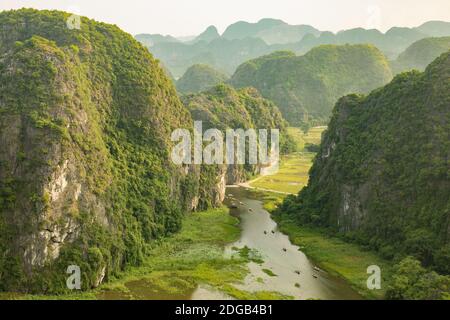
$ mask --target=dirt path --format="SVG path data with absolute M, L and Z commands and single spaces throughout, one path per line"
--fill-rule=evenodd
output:
M 261 191 L 274 193 L 286 195 L 296 195 L 293 193 L 291 193 L 274 190 L 256 187 L 251 186 L 251 183 L 253 183 L 261 179 L 266 176 L 261 176 L 251 181 L 238 184 L 238 186 L 243 187 L 248 189 Z

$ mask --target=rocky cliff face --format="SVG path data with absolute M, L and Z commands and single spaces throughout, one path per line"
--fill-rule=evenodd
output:
M 257 90 L 250 88 L 240 90 L 236 90 L 229 86 L 224 84 L 219 84 L 209 90 L 194 94 L 184 95 L 182 99 L 185 105 L 190 112 L 194 121 L 201 121 L 204 132 L 209 129 L 219 129 L 225 138 L 227 129 L 231 129 L 235 130 L 240 129 L 246 130 L 251 129 L 267 129 L 269 136 L 271 128 L 280 130 L 280 146 L 281 152 L 289 152 L 293 150 L 294 144 L 292 139 L 287 132 L 287 124 L 277 107 L 271 102 L 261 97 Z M 224 184 L 231 185 L 238 184 L 247 181 L 251 177 L 260 174 L 262 169 L 260 165 L 248 165 L 228 164 L 219 168 L 219 175 L 223 175 Z
M 81 18 L 80 29 L 68 28 L 69 14 L 52 11 L 21 10 L 0 13 L 0 174 L 0 290 L 59 292 L 66 290 L 67 267 L 74 264 L 81 268 L 83 289 L 94 287 L 129 264 L 139 264 L 143 258 L 145 246 L 154 239 L 179 230 L 183 213 L 198 207 L 200 202 L 216 206 L 223 198 L 223 174 L 208 178 L 197 169 L 175 167 L 170 160 L 170 134 L 175 128 L 192 127 L 191 117 L 180 101 L 172 84 L 158 64 L 144 47 L 116 27 Z M 214 194 L 200 193 L 200 179 L 218 186 Z
M 424 73 L 414 72 L 398 76 L 390 84 L 366 97 L 353 95 L 342 98 L 335 107 L 334 115 L 310 174 L 310 184 L 298 197 L 288 199 L 279 210 L 296 216 L 300 223 L 313 224 L 331 228 L 353 239 L 377 249 L 385 256 L 391 258 L 398 255 L 411 254 L 442 272 L 448 272 L 450 253 L 448 226 L 450 222 L 450 182 L 449 178 L 450 140 L 450 53 L 446 53 L 430 65 Z

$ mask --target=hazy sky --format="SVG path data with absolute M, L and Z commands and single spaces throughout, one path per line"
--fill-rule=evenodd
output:
M 281 19 L 291 24 L 310 24 L 319 29 L 335 31 L 356 27 L 377 28 L 384 31 L 393 26 L 416 26 L 426 21 L 433 20 L 441 20 L 450 21 L 450 0 L 128 0 L 124 1 L 116 0 L 0 0 L 0 10 L 30 7 L 41 9 L 56 9 L 74 12 L 97 20 L 115 24 L 131 34 L 144 33 L 153 33 L 170 34 L 178 36 L 196 34 L 200 33 L 210 25 L 216 25 L 221 33 L 230 24 L 239 20 L 254 22 L 266 17 Z

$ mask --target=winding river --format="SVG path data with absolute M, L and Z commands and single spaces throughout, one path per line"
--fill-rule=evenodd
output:
M 225 204 L 229 206 L 234 205 L 238 207 L 231 209 L 231 214 L 240 218 L 241 235 L 240 239 L 226 248 L 225 254 L 231 255 L 236 250 L 232 248 L 242 248 L 247 247 L 258 252 L 264 261 L 261 265 L 250 261 L 248 265 L 250 272 L 243 285 L 237 285 L 238 288 L 248 291 L 275 291 L 295 298 L 299 300 L 311 299 L 334 300 L 348 300 L 361 299 L 360 295 L 353 290 L 347 283 L 339 278 L 330 275 L 314 266 L 314 265 L 299 248 L 291 243 L 288 237 L 277 230 L 277 225 L 272 219 L 269 213 L 264 209 L 261 201 L 253 199 L 245 188 L 239 187 L 228 187 L 227 192 L 227 197 Z M 216 299 L 225 298 L 220 293 L 200 286 L 192 295 L 191 299 Z M 270 270 L 273 274 L 269 275 L 266 270 Z
M 247 247 L 258 254 L 264 262 L 260 263 L 248 262 L 249 273 L 243 284 L 237 284 L 236 287 L 243 290 L 252 292 L 259 291 L 269 291 L 276 292 L 292 297 L 297 300 L 313 299 L 330 300 L 354 300 L 362 298 L 346 282 L 339 278 L 330 275 L 316 267 L 299 248 L 291 243 L 288 237 L 277 230 L 277 225 L 272 219 L 270 215 L 263 207 L 262 201 L 256 199 L 243 187 L 228 187 L 225 204 L 232 208 L 230 213 L 234 216 L 238 217 L 240 221 L 241 235 L 238 241 L 229 245 L 225 249 L 225 255 L 236 254 L 236 249 Z M 224 300 L 232 298 L 213 288 L 202 285 L 191 291 L 180 295 L 176 295 L 159 292 L 155 292 L 151 285 L 144 280 L 139 280 L 126 283 L 126 287 L 132 291 L 134 298 L 148 300 Z M 111 291 L 98 295 L 99 299 L 129 299 L 127 294 Z

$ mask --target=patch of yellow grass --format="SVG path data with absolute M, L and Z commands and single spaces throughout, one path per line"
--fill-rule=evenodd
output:
M 288 133 L 293 137 L 296 142 L 298 150 L 304 150 L 305 146 L 305 144 L 309 143 L 310 144 L 320 144 L 323 132 L 328 128 L 324 126 L 320 126 L 322 127 L 317 127 L 311 128 L 307 134 L 304 133 L 300 128 L 294 127 L 289 127 L 288 129 Z
M 303 152 L 283 157 L 281 160 L 280 170 L 275 175 L 265 176 L 260 178 L 250 183 L 250 186 L 256 188 L 265 189 L 288 193 L 297 194 L 301 189 L 307 185 L 309 178 L 309 172 L 315 154 Z
M 307 185 L 309 178 L 309 171 L 312 165 L 315 154 L 304 151 L 305 144 L 309 143 L 314 144 L 320 144 L 322 134 L 327 127 L 317 127 L 313 128 L 306 134 L 299 128 L 290 127 L 288 130 L 291 135 L 295 140 L 299 149 L 301 152 L 282 157 L 279 171 L 274 175 L 261 177 L 250 183 L 251 187 L 260 189 L 269 190 L 286 193 L 296 194 Z

